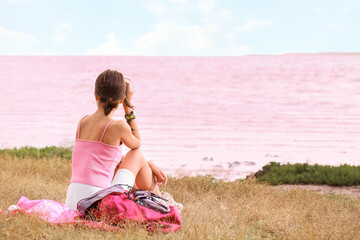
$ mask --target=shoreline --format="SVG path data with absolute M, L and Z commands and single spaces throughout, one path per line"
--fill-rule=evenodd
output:
M 167 175 L 174 178 L 211 176 L 215 181 L 231 182 L 250 180 L 257 181 L 254 172 L 246 171 L 237 171 L 234 169 L 220 169 L 216 168 L 210 169 L 190 170 L 185 168 L 183 169 L 170 169 L 164 168 L 168 173 Z M 26 158 L 28 157 L 36 159 L 47 158 L 59 158 L 71 161 L 72 151 L 72 147 L 59 147 L 53 146 L 42 148 L 38 148 L 27 146 L 22 148 L 4 149 L 0 150 L 0 155 L 5 155 L 12 156 L 16 158 Z M 266 184 L 273 188 L 281 189 L 289 191 L 290 190 L 305 190 L 322 194 L 330 194 L 343 195 L 355 198 L 360 198 L 360 185 L 352 185 L 334 186 L 323 184 L 281 184 L 274 186 Z
M 343 195 L 348 196 L 354 198 L 360 198 L 360 185 L 348 186 L 332 186 L 324 184 L 319 185 L 313 184 L 282 184 L 274 186 L 267 184 L 267 185 L 276 189 L 280 189 L 289 191 L 292 190 L 304 190 L 313 192 L 321 194 L 330 194 Z M 252 179 L 256 180 L 253 173 L 249 175 L 245 178 L 239 178 L 233 179 L 229 178 L 227 179 L 219 178 L 219 174 L 222 174 L 218 172 L 214 175 L 210 170 L 208 174 L 196 174 L 196 171 L 190 172 L 183 171 L 179 173 L 179 172 L 172 174 L 168 175 L 175 178 L 192 177 L 203 177 L 207 175 L 211 176 L 215 179 L 227 182 L 243 181 L 247 179 Z

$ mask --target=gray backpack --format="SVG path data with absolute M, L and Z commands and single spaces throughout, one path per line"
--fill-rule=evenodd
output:
M 124 190 L 124 188 L 119 184 L 120 185 L 115 185 L 108 188 L 107 188 L 100 190 L 89 197 L 81 200 L 77 203 L 77 208 L 78 212 L 82 215 L 85 215 L 87 210 L 88 209 L 95 203 L 102 199 L 108 195 L 112 193 L 123 193 L 127 195 L 130 199 L 129 195 L 130 196 L 128 192 Z
M 169 201 L 149 191 L 137 190 L 135 190 L 134 195 L 134 201 L 138 204 L 145 207 L 164 214 L 170 212 Z
M 127 195 L 128 199 L 132 200 L 136 203 L 140 205 L 153 210 L 164 214 L 170 212 L 169 204 L 167 200 L 149 191 L 137 190 L 128 192 L 120 185 L 115 185 L 105 189 L 100 190 L 89 197 L 81 200 L 78 202 L 77 207 L 78 212 L 82 215 L 86 215 L 87 210 L 94 204 L 108 195 L 112 193 L 123 193 Z

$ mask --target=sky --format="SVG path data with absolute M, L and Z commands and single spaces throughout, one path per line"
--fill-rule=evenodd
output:
M 38 0 L 0 0 L 0 55 L 109 55 L 172 56 L 233 56 L 257 54 L 309 53 L 326 52 L 360 52 L 360 0 L 354 0 L 198 0 Z

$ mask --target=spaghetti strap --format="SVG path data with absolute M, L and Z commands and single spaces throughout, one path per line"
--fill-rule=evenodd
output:
M 109 125 L 112 121 L 114 119 L 111 119 L 106 126 L 103 132 L 101 137 L 100 142 L 102 142 L 104 135 Z
M 77 139 L 79 139 L 80 133 L 80 129 L 81 123 L 84 118 L 88 116 L 89 115 L 84 115 L 86 116 L 82 117 L 78 125 L 78 130 Z

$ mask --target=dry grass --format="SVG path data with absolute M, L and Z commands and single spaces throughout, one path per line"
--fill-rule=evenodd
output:
M 38 219 L 20 215 L 11 217 L 0 215 L 0 238 L 17 239 L 143 239 L 151 238 L 164 239 L 360 239 L 360 198 L 352 198 L 342 195 L 323 195 L 299 189 L 295 190 L 286 190 L 256 183 L 252 180 L 229 182 L 224 182 L 216 180 L 211 177 L 185 177 L 178 179 L 171 178 L 165 190 L 169 192 L 174 196 L 175 200 L 184 204 L 182 215 L 183 224 L 181 230 L 175 233 L 150 235 L 143 229 L 130 229 L 123 232 L 112 232 L 65 225 L 60 227 L 52 225 Z M 71 173 L 71 162 L 60 158 L 46 159 L 33 159 L 29 157 L 21 159 L 8 155 L 0 156 L 1 178 L 0 194 L 1 194 L 0 208 L 5 209 L 10 205 L 15 204 L 22 195 L 30 199 L 52 199 L 63 203 Z

